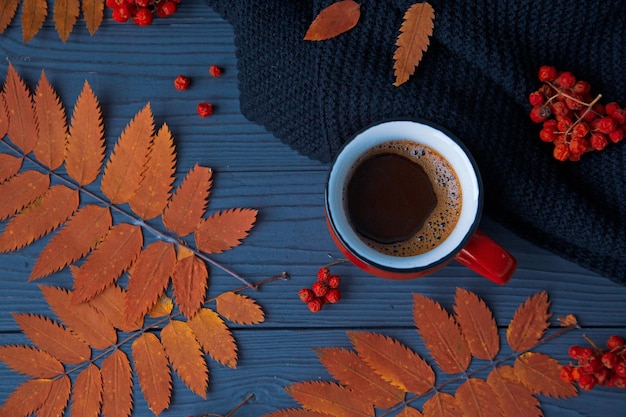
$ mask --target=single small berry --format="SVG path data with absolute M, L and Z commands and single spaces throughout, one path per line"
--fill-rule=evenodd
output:
M 135 12 L 134 7 L 132 7 L 127 3 L 122 3 L 113 9 L 112 18 L 119 23 L 124 23 L 129 20 L 133 16 Z
M 330 277 L 330 272 L 329 268 L 325 267 L 320 267 L 317 273 L 317 277 L 319 281 L 327 281 Z
M 624 139 L 625 134 L 623 129 L 617 129 L 609 133 L 609 138 L 613 143 L 617 143 Z
M 328 284 L 326 282 L 322 281 L 316 281 L 312 286 L 312 290 L 314 294 L 318 297 L 322 297 L 328 292 L 329 288 Z
M 608 134 L 616 130 L 617 126 L 617 124 L 615 120 L 611 117 L 609 115 L 598 120 L 597 125 L 596 123 L 597 128 L 600 132 Z
M 328 284 L 330 288 L 338 288 L 341 283 L 341 277 L 338 275 L 331 275 L 328 280 Z
M 542 106 L 535 106 L 531 109 L 530 116 L 531 120 L 536 123 L 540 123 L 544 121 L 549 117 L 551 112 L 550 111 L 548 107 L 546 106 L 540 105 Z
M 540 91 L 536 91 L 529 94 L 529 102 L 531 106 L 539 106 L 545 103 L 545 97 Z
M 608 144 L 607 136 L 601 133 L 596 133 L 591 136 L 590 140 L 590 144 L 593 149 L 597 150 L 601 150 L 605 148 Z
M 339 289 L 337 288 L 331 288 L 325 293 L 324 298 L 326 302 L 334 304 L 335 303 L 339 302 L 341 299 L 341 293 Z
M 564 161 L 568 159 L 570 157 L 570 153 L 569 146 L 565 144 L 555 146 L 553 153 L 554 158 L 560 161 Z
M 615 335 L 613 335 L 608 338 L 607 342 L 607 346 L 609 350 L 613 351 L 622 347 L 624 347 L 625 343 L 624 339 L 622 337 Z
M 613 352 L 607 352 L 602 355 L 601 360 L 602 363 L 605 368 L 609 369 L 613 369 L 617 364 L 619 359 L 617 354 Z
M 581 390 L 587 391 L 592 389 L 596 384 L 596 380 L 594 376 L 590 374 L 583 374 L 585 375 L 581 375 L 578 381 L 578 384 Z
M 605 105 L 605 111 L 608 116 L 612 116 L 615 111 L 619 109 L 620 109 L 620 105 L 616 102 L 610 102 Z
M 212 115 L 213 113 L 213 105 L 207 102 L 202 102 L 197 105 L 197 113 L 202 117 L 208 117 Z
M 626 363 L 624 360 L 620 360 L 614 367 L 614 371 L 618 376 L 622 377 L 626 377 Z
M 555 83 L 562 87 L 567 88 L 571 88 L 575 85 L 576 81 L 576 79 L 574 75 L 570 72 L 568 71 L 564 71 L 566 72 L 562 72 L 555 80 Z
M 182 74 L 177 76 L 177 77 L 174 81 L 174 85 L 177 90 L 182 91 L 188 89 L 190 85 L 190 78 Z
M 209 74 L 214 77 L 219 77 L 221 76 L 223 71 L 222 68 L 216 65 L 211 65 L 209 68 Z
M 589 93 L 591 89 L 590 84 L 587 82 L 583 80 L 578 80 L 574 86 L 572 87 L 572 91 L 579 94 L 584 95 Z
M 319 312 L 322 308 L 324 303 L 323 303 L 322 299 L 318 298 L 314 298 L 314 299 L 310 301 L 307 303 L 308 307 L 311 312 Z
M 573 373 L 574 369 L 573 366 L 567 365 L 561 367 L 560 375 L 560 379 L 566 382 L 570 383 L 574 381 Z
M 552 81 L 557 77 L 558 73 L 557 69 L 555 67 L 551 66 L 543 65 L 545 66 L 541 66 L 538 73 L 538 77 L 539 81 L 543 82 L 547 82 Z
M 162 1 L 157 4 L 156 8 L 156 12 L 158 16 L 162 18 L 167 17 L 175 13 L 176 13 L 178 6 L 177 2 L 176 2 L 172 0 L 168 0 L 170 1 Z
M 311 301 L 315 298 L 315 295 L 311 289 L 307 288 L 304 288 L 300 290 L 298 294 L 300 299 L 304 302 L 307 303 Z
M 133 18 L 134 23 L 140 26 L 147 26 L 152 24 L 154 16 L 151 10 L 144 7 L 138 9 Z
M 583 371 L 590 374 L 594 374 L 600 370 L 601 369 L 602 369 L 603 364 L 600 358 L 594 356 L 590 358 L 582 365 L 582 367 Z

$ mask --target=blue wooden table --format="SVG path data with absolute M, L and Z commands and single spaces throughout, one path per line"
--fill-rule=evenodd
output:
M 602 344 L 611 334 L 626 336 L 626 288 L 526 242 L 484 217 L 480 228 L 508 249 L 519 261 L 519 269 L 507 286 L 496 286 L 455 262 L 428 278 L 401 282 L 370 277 L 347 263 L 332 267 L 342 278 L 342 300 L 313 315 L 298 298 L 298 290 L 313 284 L 317 269 L 339 255 L 327 231 L 323 211 L 324 187 L 328 166 L 301 156 L 260 127 L 247 121 L 239 112 L 236 60 L 232 28 L 201 0 L 183 0 L 179 12 L 167 19 L 157 19 L 149 28 L 113 22 L 108 11 L 100 29 L 91 37 L 81 19 L 64 44 L 59 38 L 50 17 L 32 40 L 24 44 L 19 23 L 15 21 L 0 37 L 2 80 L 10 62 L 33 90 L 43 69 L 68 110 L 72 107 L 87 79 L 103 109 L 108 152 L 130 118 L 149 102 L 157 125 L 168 123 L 176 143 L 178 179 L 197 163 L 215 170 L 208 212 L 246 206 L 260 210 L 256 225 L 241 246 L 212 258 L 250 282 L 259 282 L 287 271 L 290 280 L 278 279 L 241 292 L 264 308 L 265 322 L 251 326 L 228 323 L 237 341 L 239 358 L 236 370 L 209 360 L 210 381 L 206 400 L 196 396 L 174 375 L 172 403 L 162 416 L 197 416 L 207 413 L 225 414 L 252 394 L 235 416 L 258 416 L 298 405 L 285 390 L 286 386 L 301 381 L 333 379 L 317 359 L 314 347 L 351 347 L 347 331 L 370 331 L 392 336 L 430 360 L 414 325 L 412 312 L 413 292 L 432 298 L 451 309 L 457 286 L 476 293 L 492 308 L 503 342 L 507 326 L 518 306 L 530 296 L 545 290 L 551 299 L 552 325 L 547 334 L 560 330 L 557 318 L 575 314 L 582 327 L 542 344 L 538 349 L 566 364 L 568 346 L 587 343 L 584 334 Z M 37 284 L 71 288 L 71 274 L 67 268 L 37 282 L 27 282 L 30 271 L 47 238 L 16 252 L 0 255 L 0 344 L 29 344 L 10 313 L 33 313 L 53 317 Z M 601 387 L 568 399 L 539 397 L 545 417 L 609 417 L 625 415 L 626 391 Z M 210 267 L 209 298 L 242 286 L 238 280 L 218 267 Z M 26 378 L 0 363 L 0 405 Z M 152 416 L 135 380 L 134 416 Z M 196 115 L 196 103 L 205 101 L 215 104 L 214 116 L 204 119 Z M 173 79 L 180 73 L 192 78 L 192 86 L 184 93 L 173 88 Z M 211 64 L 225 69 L 220 79 L 207 75 Z M 11 152 L 0 142 L 0 152 Z M 121 349 L 129 353 L 130 347 L 124 344 Z

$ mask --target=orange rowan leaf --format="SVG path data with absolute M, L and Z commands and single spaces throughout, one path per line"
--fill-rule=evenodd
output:
M 105 349 L 116 343 L 117 337 L 117 333 L 107 318 L 92 306 L 86 303 L 76 304 L 71 303 L 72 296 L 70 292 L 60 288 L 40 286 L 42 292 L 52 310 L 64 324 L 95 349 Z
M 403 410 L 395 416 L 400 417 L 424 417 L 422 413 L 418 410 L 414 408 L 407 406 L 405 406 Z
M 2 33 L 9 25 L 15 16 L 19 4 L 21 0 L 7 0 L 0 3 L 0 33 Z
M 560 377 L 560 373 L 561 367 L 558 361 L 545 354 L 534 352 L 527 352 L 519 355 L 514 364 L 514 370 L 520 381 L 534 393 L 557 398 L 563 398 L 572 397 L 577 395 L 576 387 L 571 383 L 563 381 Z
M 133 322 L 129 322 L 124 314 L 124 308 L 126 301 L 126 291 L 117 285 L 110 285 L 88 302 L 90 304 L 106 317 L 107 317 L 114 327 L 125 332 L 132 332 L 142 328 L 144 316 Z
M 564 317 L 558 318 L 557 319 L 562 327 L 574 327 L 578 325 L 578 321 L 576 317 L 572 314 L 569 314 Z
M 21 17 L 23 42 L 27 42 L 33 38 L 42 27 L 47 15 L 47 0 L 24 0 L 22 6 L 22 13 Z
M 81 258 L 92 250 L 96 245 L 107 233 L 112 224 L 112 216 L 109 208 L 93 204 L 84 206 L 70 218 L 66 224 L 50 240 L 38 257 L 30 275 L 29 281 L 43 277 L 59 270 L 71 263 Z
M 520 352 L 533 348 L 539 341 L 549 326 L 549 319 L 552 315 L 548 311 L 550 304 L 547 293 L 543 291 L 530 297 L 517 309 L 507 329 L 506 335 L 509 346 L 515 351 Z
M 165 294 L 162 294 L 157 301 L 148 312 L 148 316 L 153 318 L 157 318 L 167 316 L 172 313 L 173 307 L 173 301 L 170 297 Z
M 103 393 L 102 414 L 106 416 L 127 417 L 131 415 L 132 409 L 132 371 L 129 360 L 125 353 L 118 349 L 109 356 L 104 359 L 101 366 L 101 373 L 103 385 Z
M 91 253 L 84 263 L 79 267 L 72 266 L 71 269 L 74 281 L 73 302 L 78 303 L 92 299 L 118 279 L 123 272 L 127 270 L 139 255 L 143 245 L 142 227 L 125 223 L 119 223 L 111 228 L 103 240 Z
M 47 352 L 60 361 L 67 364 L 78 364 L 90 359 L 91 355 L 91 350 L 87 344 L 70 331 L 56 322 L 49 319 L 43 316 L 31 314 L 22 314 L 12 313 L 13 317 L 26 336 L 37 346 Z
M 73 190 L 63 185 L 57 185 L 50 188 L 39 198 L 33 202 L 9 221 L 0 237 L 0 253 L 14 251 L 30 244 L 48 233 L 67 220 L 78 207 L 79 203 L 79 194 L 77 190 Z
M 337 417 L 374 417 L 375 414 L 373 406 L 369 405 L 360 394 L 336 383 L 315 381 L 292 384 L 286 387 L 287 392 L 299 403 L 305 408 L 322 413 L 327 413 Z
M 83 87 L 75 103 L 66 145 L 65 158 L 66 169 L 69 176 L 78 182 L 82 187 L 94 181 L 99 174 L 104 156 L 105 144 L 102 114 L 100 105 L 89 84 L 86 80 Z
M 171 199 L 162 216 L 162 220 L 166 228 L 180 236 L 186 236 L 194 231 L 204 215 L 210 193 L 212 182 L 212 169 L 203 167 L 196 164 L 187 174 Z
M 195 337 L 191 327 L 187 323 L 177 320 L 171 320 L 161 331 L 161 340 L 167 354 L 170 362 L 181 379 L 190 390 L 202 398 L 206 398 L 206 393 L 208 386 L 208 368 L 201 351 L 201 347 Z
M 539 401 L 534 397 L 532 392 L 520 382 L 511 366 L 500 366 L 493 369 L 488 376 L 487 381 L 496 395 L 504 416 L 509 417 L 540 417 L 543 415 L 541 411 Z
M 257 324 L 264 321 L 264 313 L 260 306 L 252 299 L 244 295 L 231 292 L 226 292 L 219 295 L 216 299 L 216 309 L 219 314 L 232 322 L 239 324 Z
M 0 361 L 4 362 L 8 367 L 17 372 L 33 378 L 52 378 L 64 373 L 64 369 L 63 364 L 49 353 L 39 349 L 28 346 L 23 346 L 9 345 L 7 346 L 0 346 Z
M 8 110 L 4 96 L 4 95 L 0 90 L 0 138 L 2 138 L 8 133 L 9 125 L 9 115 Z M 0 21 L 2 18 L 1 14 L 3 10 L 0 4 Z M 7 155 L 6 153 L 2 155 Z
M 427 297 L 417 294 L 413 294 L 414 301 L 413 306 L 414 321 L 419 333 L 430 353 L 442 370 L 447 373 L 451 374 L 465 371 L 467 368 L 471 359 L 471 355 L 467 344 L 456 321 L 443 309 L 439 303 Z
M 0 154 L 0 184 L 17 174 L 22 167 L 23 159 L 9 154 Z M 0 97 L 2 96 L 0 93 Z M 4 200 L 4 194 L 3 197 Z
M 50 183 L 50 176 L 35 170 L 29 170 L 21 173 L 0 184 L 0 221 L 4 220 L 18 212 L 41 196 L 48 190 Z
M 92 35 L 96 32 L 103 20 L 104 14 L 104 0 L 82 0 L 82 8 L 83 14 L 87 28 L 91 35 Z
M 352 0 L 340 0 L 328 6 L 320 11 L 309 27 L 304 37 L 304 40 L 315 41 L 330 39 L 348 31 L 357 25 L 360 15 L 360 5 Z
M 192 318 L 201 307 L 205 298 L 208 285 L 208 270 L 204 261 L 197 257 L 189 250 L 185 248 L 179 247 L 178 257 L 178 261 L 172 274 L 173 293 L 181 312 L 188 318 Z
M 206 308 L 202 308 L 187 322 L 205 353 L 209 354 L 213 360 L 215 360 L 225 366 L 235 369 L 237 364 L 237 346 L 231 331 L 217 313 L 210 309 Z
M 56 30 L 63 42 L 66 42 L 78 18 L 80 11 L 80 4 L 79 0 L 54 0 L 53 16 Z
M 253 227 L 258 211 L 251 209 L 231 209 L 216 213 L 204 220 L 199 224 L 194 235 L 196 246 L 202 251 L 208 253 L 221 253 L 239 245 L 244 238 L 248 235 L 249 230 Z
M 43 70 L 41 76 L 36 88 L 34 96 L 34 104 L 37 117 L 38 131 L 38 139 L 34 149 L 34 153 L 38 160 L 52 170 L 59 168 L 64 161 L 65 147 L 68 131 L 67 120 L 65 110 L 57 94 L 49 82 Z M 55 8 L 58 3 L 55 2 Z
M 129 283 L 126 288 L 127 291 L 125 309 L 125 315 L 129 321 L 133 322 L 146 314 L 157 301 L 159 297 L 165 290 L 168 284 L 176 263 L 176 255 L 173 243 L 160 241 L 156 241 L 147 246 L 139 255 L 133 266 L 132 271 L 129 277 Z
M 300 409 L 286 409 L 267 414 L 262 417 L 334 417 L 329 414 L 324 413 L 310 410 Z
M 153 333 L 144 333 L 132 343 L 132 352 L 135 369 L 137 373 L 142 391 L 151 410 L 157 416 L 170 405 L 172 382 L 171 375 L 167 356 L 164 348 L 158 338 Z
M 52 385 L 52 381 L 48 379 L 32 379 L 24 382 L 13 391 L 6 400 L 0 409 L 0 417 L 26 417 L 36 412 L 47 401 Z
M 85 369 L 78 374 L 74 383 L 72 391 L 72 405 L 70 411 L 72 416 L 93 417 L 99 417 L 102 403 L 103 382 L 100 370 L 95 364 L 89 364 Z
M 457 417 L 463 415 L 456 398 L 450 394 L 442 392 L 437 392 L 424 403 L 423 410 L 424 417 Z
M 433 7 L 427 2 L 413 4 L 405 13 L 396 44 L 397 48 L 394 54 L 394 72 L 395 80 L 394 85 L 399 86 L 407 81 L 414 73 L 430 43 L 429 39 L 433 32 L 435 15 Z
M 31 152 L 35 147 L 38 135 L 36 118 L 33 100 L 30 91 L 23 80 L 9 61 L 9 66 L 7 71 L 4 89 L 4 96 L 6 107 L 9 117 L 9 121 L 7 134 L 12 142 L 21 149 L 25 155 Z M 26 7 L 26 3 L 35 0 L 25 0 L 22 8 Z
M 37 411 L 37 417 L 61 417 L 67 407 L 71 391 L 71 382 L 69 376 L 65 375 L 63 377 L 52 380 L 50 392 L 47 399 L 41 407 Z
M 493 401 L 494 397 L 494 393 L 491 387 L 485 380 L 477 378 L 469 378 L 457 388 L 456 394 L 455 394 L 459 408 L 463 411 L 462 415 L 466 417 L 501 416 L 502 412 L 497 401 Z
M 497 326 L 491 311 L 485 303 L 475 294 L 469 291 L 457 288 L 454 307 L 455 314 L 455 318 L 460 327 L 472 355 L 480 359 L 489 360 L 495 358 L 499 350 L 499 336 Z
M 348 336 L 359 354 L 372 369 L 385 380 L 404 391 L 419 394 L 423 394 L 433 388 L 435 381 L 435 373 L 428 363 L 417 354 L 396 340 L 376 333 L 358 332 L 348 332 Z
M 144 220 L 148 220 L 156 217 L 162 214 L 171 196 L 171 192 L 174 180 L 175 170 L 175 155 L 172 135 L 165 123 L 155 136 L 150 150 L 149 157 L 140 187 L 130 199 L 129 203 L 132 210 Z
M 128 202 L 139 188 L 142 181 L 154 131 L 154 119 L 148 103 L 128 124 L 120 136 L 114 148 L 104 169 L 104 173 L 101 182 L 101 189 L 104 195 L 114 204 L 120 204 Z
M 361 393 L 363 397 L 373 404 L 377 408 L 386 409 L 404 400 L 405 390 L 400 389 L 386 381 L 379 375 L 358 355 L 354 352 L 345 349 L 335 348 L 321 348 L 315 350 L 320 361 L 337 381 L 353 390 Z

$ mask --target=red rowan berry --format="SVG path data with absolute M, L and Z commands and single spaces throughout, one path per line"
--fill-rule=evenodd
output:
M 125 2 L 125 0 L 106 0 L 106 3 L 105 1 L 106 6 L 112 9 L 114 9 L 118 6 Z
M 593 356 L 583 363 L 582 366 L 583 371 L 590 374 L 594 374 L 599 371 L 602 367 L 603 365 L 601 360 L 597 357 Z
M 616 110 L 620 109 L 620 105 L 616 102 L 610 102 L 605 105 L 605 112 L 608 116 L 612 116 L 612 115 Z
M 612 375 L 613 375 L 612 371 L 606 368 L 602 368 L 594 374 L 596 380 L 599 385 L 606 385 L 609 381 Z
M 576 81 L 576 79 L 574 75 L 570 72 L 568 71 L 564 71 L 566 72 L 562 72 L 555 80 L 555 83 L 564 88 L 571 88 L 575 85 Z
M 586 152 L 588 147 L 587 142 L 584 138 L 580 137 L 575 137 L 570 141 L 569 148 L 571 153 L 579 155 L 584 153 Z
M 545 97 L 541 92 L 537 91 L 530 93 L 529 98 L 529 102 L 531 106 L 539 106 L 545 103 Z
M 574 368 L 572 366 L 566 365 L 561 367 L 560 375 L 560 379 L 566 382 L 570 383 L 574 381 L 573 372 Z
M 623 360 L 619 360 L 613 369 L 616 374 L 621 377 L 626 377 L 626 362 L 622 359 Z
M 341 293 L 339 289 L 337 288 L 332 288 L 328 290 L 324 296 L 325 301 L 329 303 L 336 303 L 341 300 Z
M 625 341 L 622 337 L 615 335 L 613 335 L 608 338 L 607 342 L 607 346 L 609 350 L 613 351 L 622 347 L 624 347 L 625 343 Z
M 207 102 L 202 102 L 197 105 L 197 113 L 202 117 L 207 117 L 211 116 L 213 112 L 213 105 Z
M 223 71 L 222 68 L 216 65 L 211 65 L 209 68 L 209 74 L 214 77 L 219 77 L 221 76 Z
M 156 12 L 159 17 L 164 18 L 176 13 L 178 7 L 177 2 L 173 1 L 174 0 L 170 0 L 168 1 L 162 1 L 158 3 L 157 4 L 156 8 Z
M 124 23 L 129 20 L 133 16 L 135 12 L 134 7 L 126 3 L 122 3 L 113 9 L 112 16 L 114 20 L 120 23 Z
M 315 298 L 315 295 L 311 289 L 307 288 L 304 288 L 300 290 L 298 294 L 300 299 L 304 302 L 307 303 L 311 301 Z
M 618 108 L 609 115 L 616 121 L 617 124 L 622 125 L 626 122 L 626 110 L 622 108 Z
M 314 294 L 318 297 L 323 297 L 327 292 L 329 288 L 327 283 L 323 281 L 316 281 L 312 286 L 312 290 Z
M 557 102 L 551 105 L 551 111 L 554 115 L 557 121 L 562 119 L 570 116 L 571 112 L 563 102 Z
M 606 136 L 604 134 L 600 133 L 596 133 L 591 136 L 590 140 L 590 144 L 593 149 L 598 150 L 602 150 L 608 145 L 608 141 Z
M 614 143 L 620 142 L 624 137 L 624 130 L 620 129 L 617 129 L 608 134 L 610 140 Z
M 562 132 L 566 132 L 572 126 L 573 122 L 570 118 L 563 118 L 557 122 L 557 127 L 558 131 Z
M 139 7 L 149 7 L 151 0 L 134 0 L 135 4 Z
M 546 106 L 536 106 L 531 109 L 530 116 L 531 120 L 536 123 L 540 123 L 544 121 L 549 117 L 550 113 L 549 108 Z
M 586 136 L 589 132 L 589 127 L 587 124 L 583 122 L 579 122 L 573 127 L 572 132 L 572 136 L 582 138 Z
M 324 303 L 323 302 L 320 298 L 314 298 L 314 299 L 310 301 L 307 303 L 308 307 L 311 312 L 319 312 L 322 308 Z
M 608 134 L 616 130 L 617 126 L 616 122 L 613 118 L 609 116 L 605 116 L 598 120 L 597 125 L 596 123 L 597 128 L 600 132 Z
M 591 88 L 589 83 L 583 80 L 578 80 L 572 88 L 572 91 L 579 94 L 584 95 L 588 94 L 590 92 Z
M 326 267 L 322 267 L 318 270 L 317 275 L 317 277 L 319 281 L 326 281 L 329 279 L 330 275 L 330 270 Z
M 328 284 L 330 288 L 338 288 L 341 282 L 341 279 L 339 275 L 331 275 L 328 280 Z
M 583 374 L 585 375 L 581 375 L 578 381 L 578 384 L 581 390 L 587 391 L 592 389 L 596 384 L 596 380 L 594 376 L 589 374 Z
M 188 89 L 190 84 L 190 78 L 182 74 L 177 76 L 177 77 L 174 81 L 174 85 L 177 90 L 182 91 Z
M 621 377 L 617 375 L 612 375 L 609 382 L 611 386 L 622 389 L 626 388 L 626 379 L 625 377 Z
M 557 78 L 558 73 L 557 69 L 555 67 L 551 66 L 544 65 L 539 68 L 538 77 L 539 81 L 544 82 L 552 81 Z
M 564 161 L 568 159 L 570 157 L 570 153 L 569 146 L 565 144 L 561 144 L 554 147 L 553 154 L 554 158 L 560 161 Z
M 604 367 L 609 369 L 613 369 L 618 362 L 618 355 L 613 352 L 607 352 L 602 355 L 601 360 Z
M 154 15 L 153 15 L 152 11 L 144 7 L 138 9 L 133 18 L 134 23 L 140 26 L 147 26 L 152 24 Z
M 582 101 L 583 98 L 581 94 L 573 93 L 570 96 L 565 98 L 565 103 L 569 110 L 580 110 L 584 108 L 585 106 L 583 102 Z

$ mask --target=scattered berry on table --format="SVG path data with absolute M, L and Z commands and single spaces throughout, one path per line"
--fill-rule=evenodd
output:
M 178 75 L 174 81 L 174 85 L 177 90 L 182 91 L 188 89 L 191 81 L 189 77 L 186 76 L 181 74 L 182 75 Z
M 223 71 L 222 68 L 216 65 L 211 65 L 209 68 L 209 74 L 214 77 L 219 77 L 221 76 Z
M 142 26 L 152 25 L 155 15 L 161 18 L 167 17 L 177 12 L 179 4 L 181 0 L 106 0 L 106 6 L 112 10 L 112 16 L 114 20 L 120 23 L 124 23 L 131 19 L 136 24 Z
M 321 310 L 325 304 L 333 304 L 339 302 L 341 299 L 341 292 L 339 288 L 341 281 L 340 275 L 332 274 L 327 266 L 325 266 L 318 269 L 317 273 L 316 280 L 311 286 L 311 288 L 303 288 L 298 292 L 299 297 L 308 307 L 311 312 L 317 312 Z
M 197 105 L 197 112 L 199 116 L 204 117 L 208 117 L 212 115 L 213 113 L 213 105 L 207 102 L 202 102 Z

